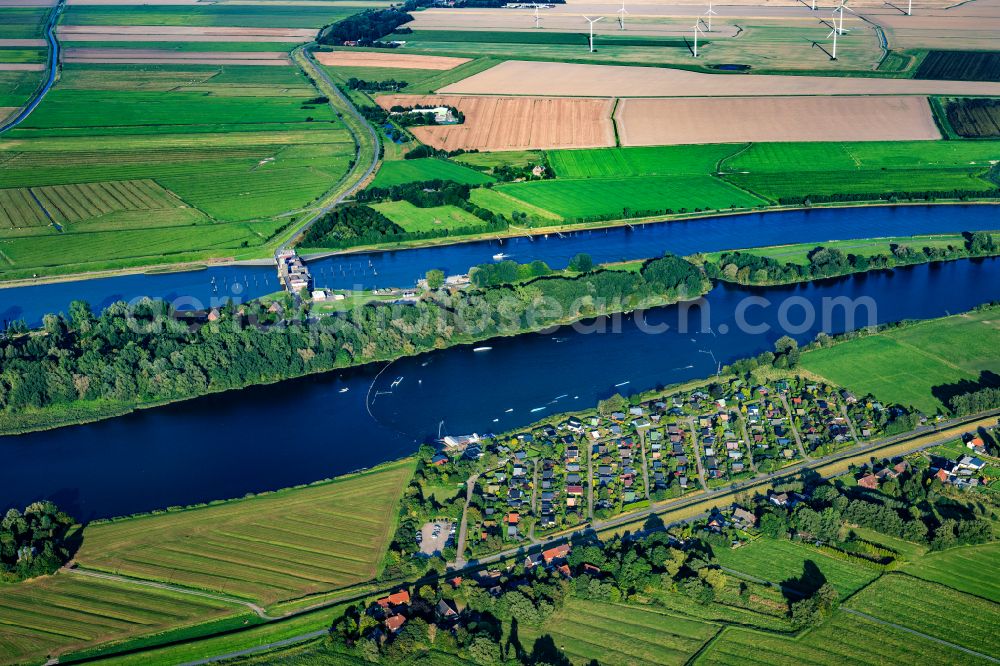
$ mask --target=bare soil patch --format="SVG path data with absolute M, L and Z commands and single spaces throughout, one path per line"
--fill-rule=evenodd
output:
M 288 54 L 281 52 L 222 52 L 216 51 L 198 52 L 194 51 L 188 52 L 165 51 L 161 49 L 89 48 L 67 48 L 62 61 L 69 63 L 112 64 L 116 63 L 131 64 L 197 64 L 286 66 L 291 64 Z
M 932 140 L 941 138 L 925 97 L 844 97 L 776 97 L 653 99 L 624 99 L 619 104 L 615 117 L 622 145 L 637 146 L 784 141 L 843 141 Z
M 518 95 L 541 95 L 611 97 L 717 97 L 825 95 L 925 95 L 934 94 L 957 95 L 1000 95 L 1000 83 L 994 83 L 818 76 L 739 75 L 709 74 L 676 69 L 544 62 L 508 61 L 441 89 L 440 93 Z
M 505 97 L 491 96 L 475 97 L 430 95 L 426 96 L 404 95 L 387 95 L 376 99 L 383 108 L 389 109 L 394 105 L 407 106 L 426 105 L 430 106 L 447 105 L 457 107 L 465 116 L 465 123 L 460 125 L 418 127 L 410 128 L 420 141 L 437 148 L 448 150 L 473 149 L 492 151 L 561 148 L 607 147 L 615 144 L 613 124 L 610 118 L 614 100 L 535 97 Z
M 419 55 L 394 52 L 341 51 L 319 52 L 314 55 L 321 64 L 329 66 L 376 67 L 403 69 L 449 70 L 469 61 L 469 58 Z
M 43 39 L 0 39 L 0 48 L 35 47 L 47 47 L 47 42 Z
M 42 63 L 0 63 L 0 71 L 43 71 L 46 69 L 46 65 Z

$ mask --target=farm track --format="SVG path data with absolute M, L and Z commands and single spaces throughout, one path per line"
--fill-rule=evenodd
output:
M 36 108 L 54 84 L 58 70 L 59 50 L 59 42 L 55 34 L 55 27 L 66 5 L 66 0 L 59 0 L 57 4 L 53 7 L 47 23 L 45 36 L 49 46 L 49 50 L 47 62 L 47 77 L 44 83 L 18 114 L 0 126 L 0 134 L 21 124 Z
M 330 99 L 330 104 L 341 117 L 354 140 L 357 148 L 355 161 L 351 169 L 318 205 L 312 214 L 293 228 L 275 250 L 276 254 L 285 250 L 308 230 L 316 221 L 353 194 L 375 174 L 379 164 L 379 139 L 376 130 L 358 111 L 351 101 L 343 94 L 317 62 L 311 50 L 315 42 L 300 46 L 292 52 L 292 59 L 309 79 L 314 81 L 317 88 Z

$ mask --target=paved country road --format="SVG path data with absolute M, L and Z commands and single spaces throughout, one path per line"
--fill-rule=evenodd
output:
M 55 81 L 58 70 L 59 42 L 55 35 L 55 27 L 61 14 L 65 7 L 66 0 L 59 0 L 51 12 L 46 27 L 45 37 L 49 44 L 49 48 L 47 64 L 47 78 L 45 82 L 19 113 L 10 120 L 0 125 L 0 134 L 21 124 L 31 114 L 51 88 Z

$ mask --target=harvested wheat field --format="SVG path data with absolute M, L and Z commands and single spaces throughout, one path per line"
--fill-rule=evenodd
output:
M 336 51 L 332 52 L 315 52 L 315 57 L 321 64 L 329 66 L 358 67 L 377 67 L 401 69 L 449 70 L 470 61 L 467 58 L 419 55 L 411 54 L 375 52 L 347 51 Z
M 231 52 L 213 51 L 201 52 L 195 51 L 187 52 L 169 51 L 160 49 L 89 48 L 67 48 L 63 57 L 64 63 L 107 64 L 192 64 L 225 65 L 289 66 L 292 62 L 285 52 Z
M 923 97 L 777 97 L 656 99 L 622 99 L 614 115 L 622 145 L 636 146 L 756 142 L 921 140 L 940 139 L 940 133 L 934 121 L 928 100 Z
M 465 123 L 460 125 L 417 127 L 410 129 L 422 143 L 446 150 L 465 149 L 492 151 L 534 149 L 602 147 L 615 145 L 614 130 L 611 118 L 613 99 L 577 99 L 534 97 L 485 97 L 389 95 L 378 97 L 377 102 L 387 110 L 394 105 L 407 106 L 454 106 L 465 115 Z
M 64 25 L 57 29 L 58 35 L 62 41 L 141 42 L 267 42 L 300 43 L 309 41 L 315 37 L 317 31 L 310 29 L 222 27 L 218 26 L 205 27 L 195 26 L 112 26 L 104 25 L 86 26 Z
M 927 95 L 934 94 L 957 95 L 1000 95 L 1000 83 L 861 78 L 821 76 L 733 75 L 699 73 L 678 69 L 522 61 L 505 61 L 492 68 L 440 89 L 440 93 L 514 95 L 539 95 L 613 97 L 684 97 L 834 95 L 897 95 L 904 94 Z

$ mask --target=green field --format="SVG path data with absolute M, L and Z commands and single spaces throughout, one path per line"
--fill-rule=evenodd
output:
M 651 608 L 605 602 L 597 603 L 569 597 L 564 606 L 539 628 L 519 624 L 518 637 L 528 653 L 538 637 L 550 636 L 574 664 L 587 664 L 594 660 L 603 664 L 684 664 L 709 639 L 718 631 L 718 626 L 700 621 L 663 613 Z
M 275 28 L 318 28 L 358 12 L 358 8 L 347 5 L 342 7 L 320 6 L 315 7 L 283 5 L 276 3 L 272 5 L 259 5 L 245 6 L 239 5 L 175 6 L 163 5 L 151 7 L 147 6 L 93 6 L 71 5 L 65 11 L 62 23 L 66 25 L 137 25 L 160 26 L 221 26 Z
M 636 176 L 699 175 L 714 174 L 719 161 L 741 149 L 743 145 L 720 144 L 714 145 L 656 147 L 641 147 L 548 151 L 549 162 L 556 176 L 560 178 L 602 178 Z
M 539 150 L 525 150 L 521 151 L 486 152 L 474 153 L 467 153 L 456 156 L 452 160 L 466 165 L 487 168 L 492 168 L 505 165 L 520 166 L 533 166 L 542 163 L 544 156 L 544 152 Z
M 0 11 L 2 18 L 0 22 L 0 38 L 8 39 L 40 38 L 44 33 L 44 29 L 50 11 L 48 7 L 29 8 L 3 7 Z
M 994 574 L 1000 566 L 1000 543 L 992 543 L 978 546 L 955 548 L 940 552 L 927 554 L 915 563 L 905 569 L 906 573 L 924 579 L 936 582 L 966 593 L 1000 603 L 1000 582 Z
M 881 578 L 850 599 L 845 606 L 873 616 L 985 654 L 1000 655 L 1000 634 L 982 631 L 985 626 L 1000 627 L 1000 605 L 956 591 L 944 586 L 897 574 L 889 574 Z
M 773 200 L 814 195 L 861 194 L 881 195 L 887 192 L 945 192 L 957 189 L 984 192 L 997 189 L 997 185 L 984 177 L 993 161 L 1000 159 L 1000 142 L 920 141 L 896 142 L 816 143 L 771 143 L 757 144 L 725 161 L 722 169 L 727 180 Z
M 340 181 L 355 150 L 351 136 L 327 105 L 305 104 L 318 93 L 296 68 L 184 66 L 65 66 L 58 84 L 23 126 L 0 137 L 0 239 L 4 239 L 0 276 L 9 277 L 257 253 L 296 217 L 284 214 L 311 204 Z M 47 224 L 50 220 L 64 226 L 61 231 Z
M 802 366 L 837 385 L 845 386 L 860 395 L 871 393 L 890 403 L 911 405 L 932 415 L 945 406 L 931 393 L 934 387 L 963 380 L 976 381 L 982 371 L 1000 371 L 1000 359 L 995 352 L 1000 346 L 1000 330 L 995 311 L 982 311 L 912 324 L 902 328 L 808 352 L 802 356 Z
M 477 188 L 470 191 L 470 201 L 477 205 L 488 209 L 513 219 L 513 212 L 524 213 L 543 221 L 552 222 L 562 221 L 562 217 L 552 212 L 513 197 L 494 188 Z
M 419 232 L 446 229 L 464 228 L 485 226 L 485 222 L 481 219 L 462 209 L 454 206 L 444 206 L 428 208 L 419 208 L 406 201 L 390 201 L 371 205 L 377 210 L 408 232 Z
M 773 666 L 799 666 L 804 663 L 816 666 L 838 666 L 849 663 L 886 665 L 935 664 L 984 664 L 988 662 L 936 642 L 838 610 L 832 618 L 797 638 L 788 638 L 745 629 L 727 628 L 695 662 L 701 666 L 743 666 L 750 664 Z
M 875 572 L 857 565 L 828 556 L 815 549 L 786 540 L 762 538 L 738 549 L 716 549 L 715 554 L 721 566 L 775 583 L 782 583 L 797 590 L 804 587 L 795 581 L 803 576 L 807 568 L 818 569 L 819 574 L 804 585 L 809 591 L 826 581 L 835 587 L 842 596 L 849 594 L 861 588 L 877 576 Z
M 0 663 L 43 663 L 48 656 L 98 643 L 118 642 L 135 636 L 162 632 L 173 628 L 207 622 L 228 616 L 233 617 L 249 615 L 248 609 L 234 604 L 201 597 L 64 573 L 18 584 L 0 585 Z M 242 624 L 245 618 L 233 623 Z
M 498 191 L 567 218 L 596 218 L 613 219 L 638 215 L 693 211 L 697 209 L 709 209 L 713 210 L 750 207 L 761 204 L 761 200 L 712 176 L 682 176 L 644 176 L 624 178 L 559 179 L 497 185 Z
M 412 462 L 406 461 L 335 481 L 201 508 L 87 526 L 82 547 L 75 559 L 82 567 L 225 593 L 267 604 L 348 586 L 374 578 L 395 527 L 396 503 L 412 472 Z
M 429 94 L 441 88 L 478 73 L 503 61 L 499 58 L 476 58 L 449 70 L 434 70 L 406 69 L 383 67 L 356 67 L 324 66 L 323 69 L 335 80 L 345 81 L 351 77 L 369 81 L 380 81 L 393 80 L 407 82 L 406 86 L 401 92 L 409 94 Z
M 413 182 L 419 182 L 433 180 L 449 180 L 463 184 L 478 185 L 493 181 L 492 177 L 456 163 L 436 158 L 420 158 L 422 159 L 387 161 L 382 164 L 372 184 L 373 187 L 388 187 Z

